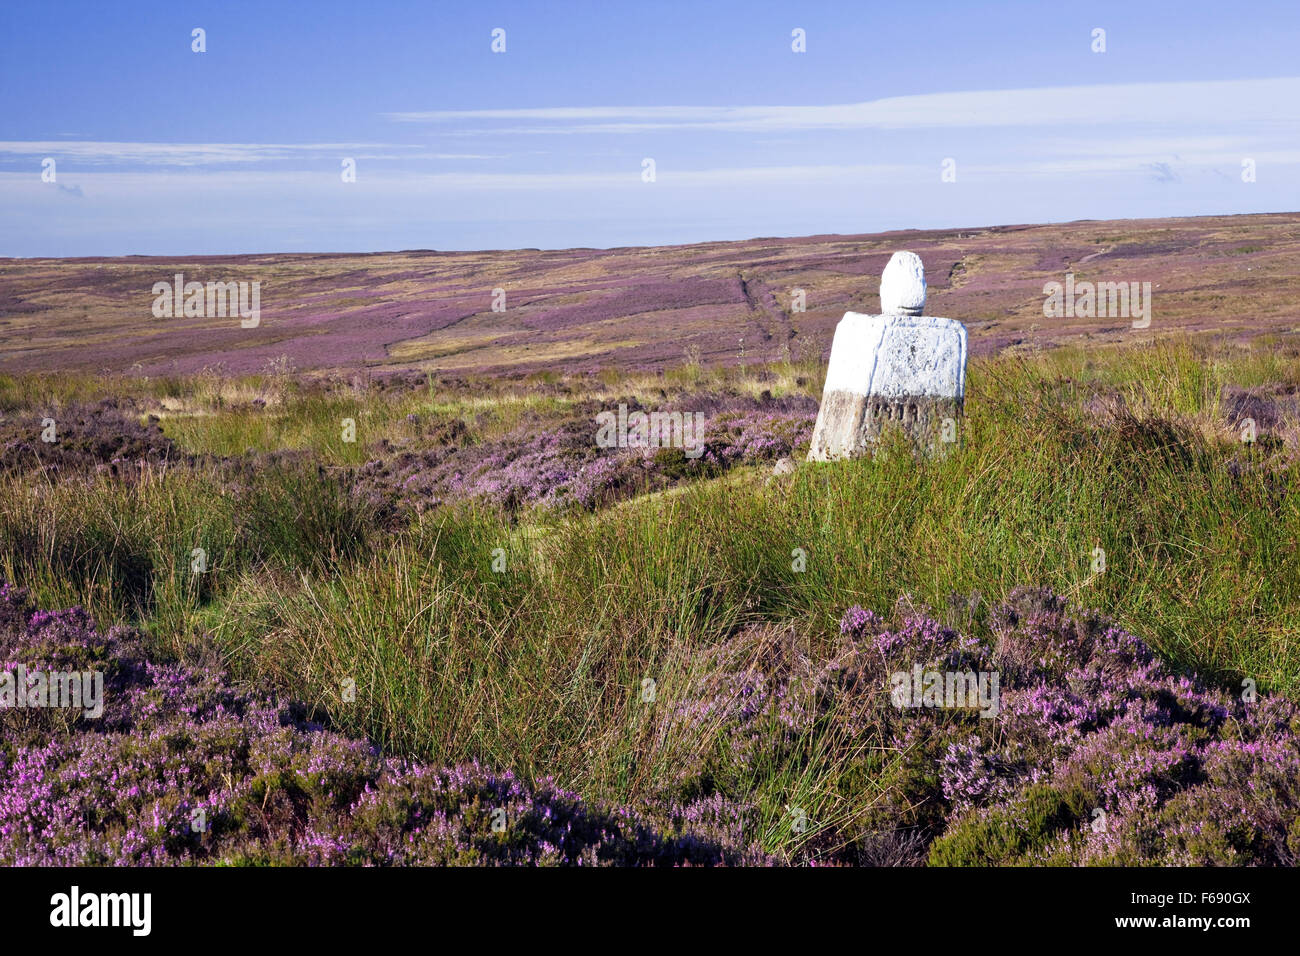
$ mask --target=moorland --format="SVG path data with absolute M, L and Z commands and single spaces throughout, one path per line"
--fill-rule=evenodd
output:
M 106 260 L 5 260 L 0 267 L 0 654 L 6 665 L 104 671 L 105 713 L 96 720 L 49 710 L 0 711 L 0 859 L 7 863 L 1114 864 L 1294 864 L 1300 856 L 1300 306 L 1300 216 L 1282 214 L 722 243 L 660 249 Z M 873 310 L 880 267 L 900 247 L 922 255 L 932 291 L 926 311 L 966 322 L 973 348 L 959 445 L 948 455 L 919 460 L 900 444 L 871 459 L 804 464 L 832 329 L 844 309 Z M 262 324 L 151 316 L 149 286 L 177 273 L 263 282 Z M 1064 276 L 1153 283 L 1153 323 L 1043 317 L 1042 285 Z M 1002 675 L 998 713 L 890 707 L 889 675 L 919 665 Z M 598 447 L 596 415 L 619 406 L 703 412 L 703 451 Z M 506 312 L 491 312 L 492 289 L 506 289 Z

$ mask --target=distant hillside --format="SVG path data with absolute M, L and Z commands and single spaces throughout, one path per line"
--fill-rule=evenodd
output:
M 414 368 L 491 372 L 671 366 L 697 353 L 703 362 L 752 361 L 827 351 L 834 325 L 845 310 L 876 311 L 879 273 L 892 251 L 905 248 L 922 255 L 930 288 L 926 313 L 957 318 L 968 324 L 973 354 L 1087 338 L 1101 343 L 1190 329 L 1249 337 L 1262 332 L 1300 334 L 1300 213 L 1111 221 L 708 243 L 667 247 L 443 253 L 430 251 L 359 255 L 294 254 L 218 257 L 0 260 L 0 372 L 70 369 L 163 375 L 219 368 L 230 373 L 258 372 L 283 359 L 294 369 Z M 1044 318 L 1043 285 L 1071 271 L 1078 281 L 1151 282 L 1154 299 L 1153 322 L 1143 331 L 1119 319 Z M 180 273 L 189 281 L 259 281 L 261 318 L 257 328 L 242 329 L 237 318 L 154 318 L 152 286 Z M 805 290 L 806 312 L 791 309 L 794 289 Z M 493 311 L 494 289 L 505 289 L 505 312 Z

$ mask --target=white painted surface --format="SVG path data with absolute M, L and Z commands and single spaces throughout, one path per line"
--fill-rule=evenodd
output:
M 914 252 L 900 251 L 893 254 L 882 273 L 880 288 L 881 312 L 886 315 L 902 314 L 918 316 L 922 314 L 926 298 L 926 285 L 922 260 Z
M 905 396 L 928 396 L 946 398 L 963 398 L 967 347 L 967 329 L 958 321 L 940 317 L 896 315 L 868 315 L 849 311 L 837 326 L 833 341 L 824 392 L 843 391 L 862 396 L 874 395 L 889 398 Z

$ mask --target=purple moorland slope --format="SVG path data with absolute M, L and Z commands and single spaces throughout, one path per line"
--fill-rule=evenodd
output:
M 1300 213 L 1112 221 L 707 243 L 670 247 L 472 252 L 415 251 L 364 255 L 283 254 L 221 257 L 0 260 L 0 372 L 70 370 L 168 375 L 211 369 L 237 374 L 265 371 L 272 362 L 298 369 L 416 368 L 450 372 L 530 372 L 544 369 L 657 368 L 681 364 L 688 355 L 723 363 L 826 354 L 834 325 L 846 309 L 875 311 L 879 273 L 893 250 L 911 248 L 924 260 L 930 293 L 927 312 L 965 321 L 975 355 L 1018 346 L 1157 335 L 1174 330 L 1217 331 L 1233 336 L 1300 331 Z M 1155 299 L 1153 323 L 1139 334 L 1122 318 L 1045 318 L 1043 286 L 1070 273 L 1082 282 L 1150 282 Z M 153 283 L 171 281 L 178 272 L 188 281 L 260 282 L 261 320 L 256 328 L 242 328 L 237 317 L 153 317 Z M 798 312 L 792 297 L 803 291 L 807 310 Z

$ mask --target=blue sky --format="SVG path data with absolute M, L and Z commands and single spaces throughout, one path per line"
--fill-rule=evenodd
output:
M 1221 3 L 1042 3 L 486 2 L 64 2 L 41 0 L 0 6 L 0 256 L 44 256 L 607 246 L 1010 223 L 1296 210 L 1300 206 L 1300 5 L 1293 0 L 1226 7 Z M 206 30 L 206 53 L 191 51 L 194 27 Z M 343 159 L 356 160 L 356 182 L 341 181 Z M 491 52 L 493 29 L 505 29 L 505 53 Z M 806 53 L 791 51 L 795 28 L 806 31 Z M 1105 29 L 1106 52 L 1092 52 L 1095 28 Z M 1244 159 L 1255 161 L 1255 182 L 1242 182 Z M 46 158 L 54 160 L 55 182 L 41 181 Z M 642 181 L 646 158 L 655 160 L 655 182 Z M 948 158 L 956 181 L 942 180 Z

